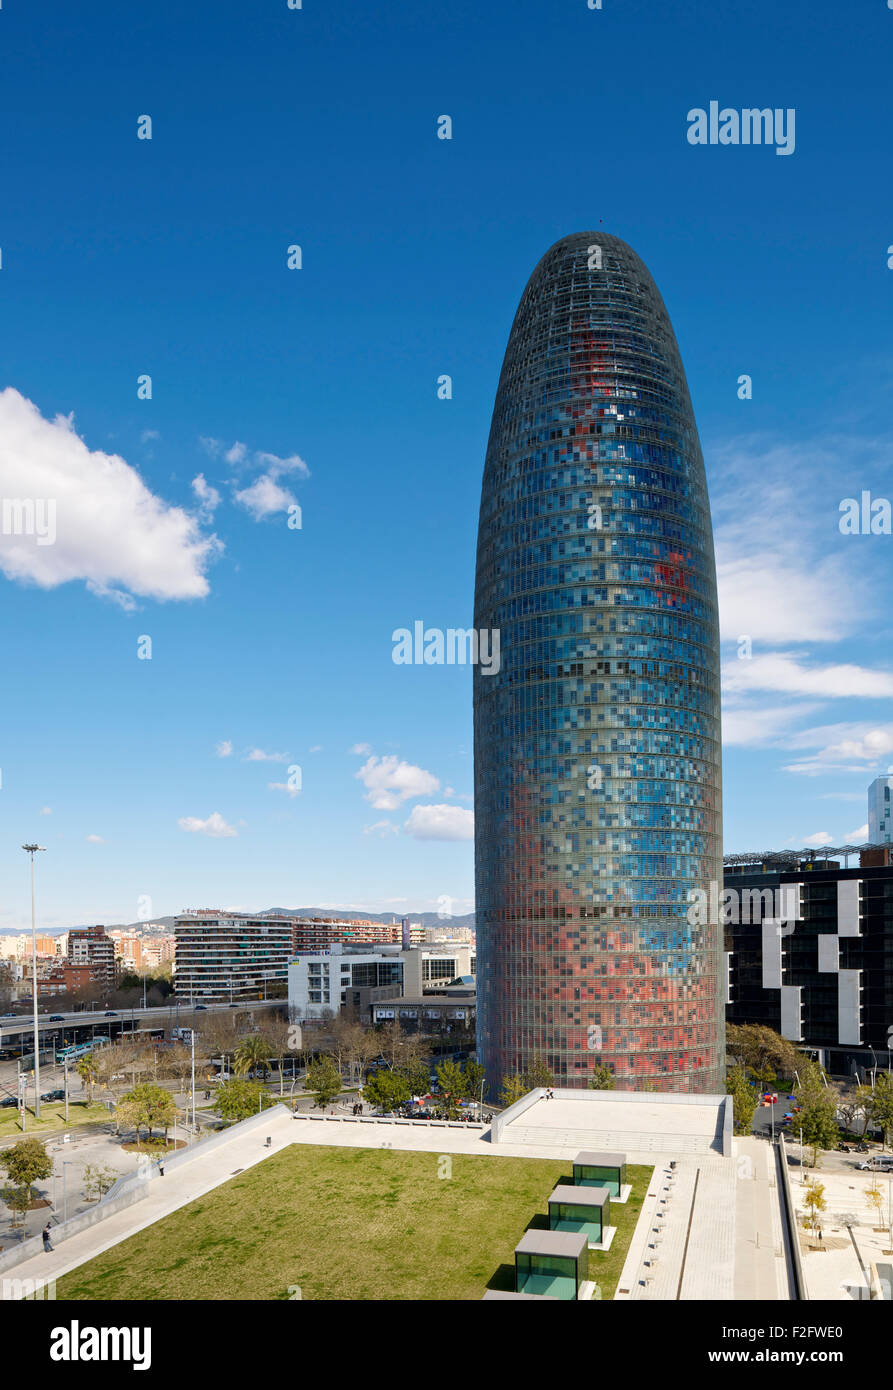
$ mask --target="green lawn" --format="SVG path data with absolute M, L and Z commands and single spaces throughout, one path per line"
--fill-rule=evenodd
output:
M 547 1199 L 559 1179 L 570 1179 L 571 1163 L 564 1161 L 358 1149 L 295 1144 L 108 1251 L 57 1282 L 58 1300 L 285 1300 L 295 1297 L 316 1300 L 479 1300 L 487 1287 L 513 1288 L 513 1251 L 528 1225 L 546 1225 Z M 612 1295 L 652 1169 L 631 1168 L 634 1193 L 626 1207 L 612 1206 L 612 1220 L 620 1227 L 611 1252 L 591 1255 L 591 1271 L 606 1298 Z
M 109 1112 L 106 1106 L 98 1103 L 89 1104 L 84 1101 L 69 1101 L 69 1118 L 66 1123 L 64 1102 L 41 1102 L 41 1120 L 37 1122 L 30 1107 L 26 1110 L 26 1128 L 23 1136 L 21 1128 L 18 1108 L 10 1107 L 0 1110 L 0 1138 L 47 1137 L 51 1134 L 64 1131 L 82 1124 L 109 1119 Z

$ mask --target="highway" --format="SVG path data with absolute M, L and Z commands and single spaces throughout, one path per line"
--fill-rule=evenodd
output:
M 115 1031 L 115 1026 L 131 1025 L 135 1029 L 192 1026 L 192 1014 L 222 1012 L 228 1014 L 239 1011 L 254 1012 L 288 1007 L 285 999 L 241 1001 L 232 1005 L 228 1003 L 191 1004 L 183 999 L 178 999 L 164 1005 L 111 1010 L 108 1017 L 106 1011 L 97 1009 L 62 1014 L 51 1021 L 51 1010 L 38 1014 L 38 1031 L 41 1036 L 68 1033 L 86 1029 Z M 20 1044 L 28 1036 L 33 1036 L 33 1015 L 20 1014 L 13 1017 L 3 1016 L 0 1020 L 0 1048 Z M 200 1027 L 200 1019 L 196 1017 L 195 1026 Z

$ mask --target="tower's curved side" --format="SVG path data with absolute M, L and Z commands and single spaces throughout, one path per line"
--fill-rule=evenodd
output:
M 476 668 L 474 678 L 476 915 L 478 951 L 478 1041 L 493 1095 L 502 1078 L 542 1058 L 560 1084 L 585 1086 L 595 1065 L 608 1065 L 619 1088 L 715 1092 L 724 1090 L 724 999 L 721 931 L 709 906 L 722 891 L 719 642 L 713 541 L 703 461 L 681 357 L 664 303 L 646 267 L 626 243 L 599 231 L 566 237 L 549 249 L 532 274 L 516 314 L 501 374 L 484 470 L 477 553 L 475 627 L 500 631 L 500 670 Z

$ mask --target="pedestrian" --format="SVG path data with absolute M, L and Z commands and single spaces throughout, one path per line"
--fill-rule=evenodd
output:
M 44 1251 L 48 1253 L 54 1250 L 50 1237 L 50 1225 L 49 1221 L 42 1231 L 42 1238 Z

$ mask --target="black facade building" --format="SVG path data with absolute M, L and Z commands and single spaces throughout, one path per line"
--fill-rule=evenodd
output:
M 723 907 L 728 965 L 727 1023 L 767 1025 L 803 1047 L 815 1050 L 823 1067 L 837 1075 L 851 1075 L 890 1066 L 893 1041 L 893 854 L 886 848 L 861 853 L 859 867 L 844 867 L 836 861 L 820 860 L 726 867 Z

